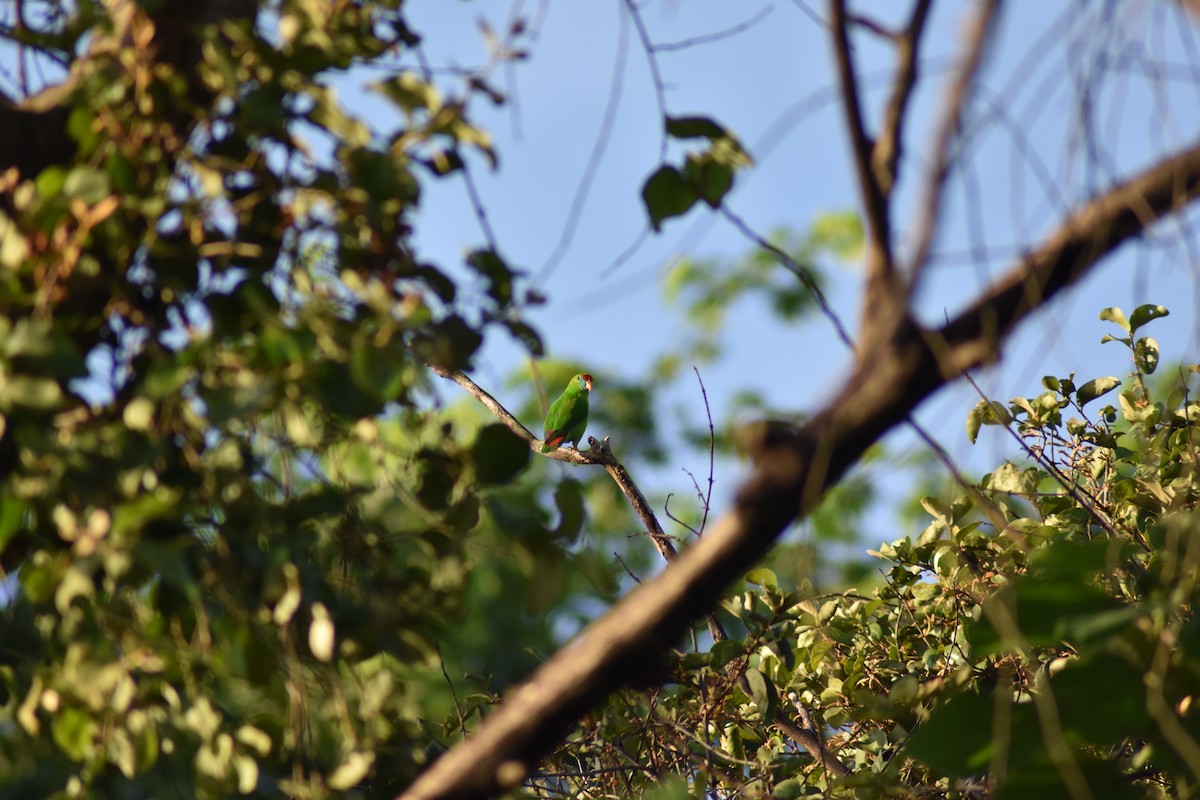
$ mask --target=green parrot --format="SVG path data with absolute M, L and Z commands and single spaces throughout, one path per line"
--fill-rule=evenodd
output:
M 544 441 L 541 448 L 543 454 L 560 448 L 564 443 L 571 442 L 577 447 L 585 432 L 588 416 L 588 394 L 592 387 L 593 379 L 590 374 L 582 373 L 572 377 L 562 395 L 551 404 L 545 423 Z

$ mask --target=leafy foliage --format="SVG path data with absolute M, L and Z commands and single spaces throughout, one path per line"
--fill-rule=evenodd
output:
M 472 124 L 472 104 L 501 97 L 478 72 L 455 97 L 389 59 L 420 42 L 396 2 L 323 3 L 286 0 L 208 24 L 192 53 L 156 61 L 156 37 L 171 32 L 162 4 L 48 3 L 43 28 L 2 32 L 72 67 L 58 100 L 71 152 L 37 170 L 0 174 L 0 784 L 7 795 L 27 797 L 392 797 L 441 751 L 471 731 L 508 688 L 652 564 L 625 499 L 600 470 L 563 472 L 468 400 L 443 405 L 426 367 L 469 368 L 487 335 L 500 331 L 540 359 L 544 343 L 522 314 L 538 297 L 492 244 L 472 250 L 460 264 L 432 264 L 415 249 L 411 225 L 426 185 L 498 157 L 486 132 Z M 727 595 L 716 616 L 730 637 L 712 644 L 701 633 L 658 666 L 660 681 L 618 692 L 589 714 L 518 793 L 528 796 L 1117 797 L 1194 794 L 1200 772 L 1194 700 L 1200 691 L 1196 535 L 1198 405 L 1185 381 L 1164 381 L 1158 343 L 1142 331 L 1168 311 L 1149 305 L 1101 312 L 1134 364 L 1129 379 L 1048 376 L 1038 396 L 981 401 L 966 420 L 969 438 L 1005 426 L 1024 443 L 1027 460 L 1000 465 L 976 485 L 920 497 L 925 530 L 878 547 L 856 590 L 824 591 L 812 542 L 789 543 Z M 752 296 L 789 325 L 813 310 L 812 292 L 763 248 L 739 261 L 684 261 L 667 279 L 667 299 L 684 308 L 689 337 L 654 366 L 665 383 L 718 356 L 728 304 Z M 649 176 L 642 195 L 653 229 L 703 203 L 718 209 L 750 157 L 726 127 L 704 116 L 663 120 L 682 156 Z M 598 383 L 593 428 L 621 432 L 623 459 L 665 463 L 652 384 L 592 368 Z M 811 278 L 826 259 L 855 260 L 863 246 L 857 216 L 837 212 L 771 242 Z M 852 474 L 810 519 L 821 542 L 849 542 L 873 492 L 868 476 Z M 353 65 L 382 67 L 374 92 L 395 108 L 399 125 L 384 130 L 341 104 L 328 79 Z M 508 385 L 521 418 L 542 418 L 538 385 L 561 386 L 579 365 L 546 360 Z M 783 716 L 804 721 L 847 776 L 771 724 Z M 719 456 L 734 451 L 734 419 L 685 431 Z M 683 525 L 709 512 L 697 480 L 700 507 L 681 512 Z M 747 392 L 732 411 L 769 409 Z
M 520 316 L 529 301 L 518 272 L 490 249 L 470 254 L 464 271 L 428 263 L 414 251 L 409 221 L 426 183 L 461 169 L 467 158 L 494 158 L 487 135 L 470 123 L 469 103 L 490 91 L 481 78 L 449 100 L 417 73 L 401 72 L 378 87 L 405 121 L 386 131 L 352 115 L 326 84 L 331 72 L 392 55 L 418 41 L 394 3 L 350 4 L 335 14 L 321 4 L 285 2 L 257 19 L 227 20 L 207 31 L 192 76 L 151 61 L 151 48 L 96 47 L 78 58 L 79 79 L 65 101 L 76 148 L 71 161 L 32 175 L 9 171 L 0 182 L 0 785 L 13 796 L 392 796 L 501 688 L 524 674 L 589 604 L 612 598 L 616 569 L 584 534 L 586 487 L 530 465 L 529 448 L 506 428 L 483 424 L 479 415 L 438 412 L 425 365 L 466 368 L 490 329 L 506 329 L 536 355 L 542 345 Z M 131 35 L 147 43 L 168 24 L 129 3 Z M 77 33 L 119 24 L 85 2 L 71 18 Z M 617 506 L 607 529 L 627 530 L 629 511 Z M 475 279 L 483 288 L 474 302 L 458 285 Z
M 642 190 L 642 195 L 653 229 L 660 230 L 665 219 L 684 215 L 698 202 L 703 202 L 712 208 L 719 208 L 726 194 L 732 189 L 736 170 L 749 166 L 753 162 L 736 137 L 717 122 L 707 117 L 668 117 L 665 121 L 667 135 L 676 140 L 702 139 L 707 141 L 708 149 L 686 154 L 682 168 L 664 164 L 648 178 Z
M 710 795 L 849 797 L 1148 797 L 1190 792 L 1197 764 L 1192 757 L 1200 729 L 1190 712 L 1200 685 L 1192 660 L 1198 567 L 1194 536 L 1200 484 L 1196 467 L 1200 407 L 1182 380 L 1152 392 L 1136 340 L 1122 338 L 1134 364 L 1120 401 L 1090 416 L 1083 408 L 1117 383 L 1047 377 L 1045 395 L 983 402 L 971 415 L 982 424 L 1009 427 L 1025 443 L 1026 463 L 1006 463 L 948 500 L 930 496 L 921 501 L 930 524 L 917 536 L 884 544 L 871 554 L 882 561 L 883 583 L 872 590 L 817 594 L 810 583 L 788 584 L 767 568 L 749 573 L 742 591 L 727 598 L 722 615 L 741 636 L 676 655 L 667 687 L 621 694 L 587 722 L 534 784 L 539 795 L 653 792 L 659 776 L 679 773 Z M 825 746 L 849 768 L 850 775 L 838 777 L 766 721 L 776 709 L 792 707 L 825 732 Z M 1166 309 L 1131 314 L 1144 325 Z

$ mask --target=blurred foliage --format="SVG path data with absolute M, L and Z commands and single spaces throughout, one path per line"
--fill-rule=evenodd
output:
M 667 117 L 664 121 L 666 135 L 677 142 L 702 140 L 708 144 L 705 149 L 686 153 L 682 167 L 665 164 L 653 173 L 644 184 L 642 196 L 653 229 L 658 232 L 666 219 L 685 214 L 700 201 L 714 209 L 719 208 L 726 194 L 732 189 L 736 171 L 751 166 L 752 160 L 736 137 L 721 124 L 708 117 Z
M 667 274 L 663 286 L 664 302 L 681 309 L 685 329 L 681 343 L 659 357 L 654 372 L 663 378 L 670 379 L 694 364 L 704 365 L 719 359 L 724 353 L 722 335 L 731 311 L 741 302 L 763 303 L 772 317 L 787 326 L 793 326 L 810 316 L 816 307 L 815 299 L 802 280 L 781 267 L 778 254 L 760 246 L 739 258 L 680 259 Z M 849 212 L 828 212 L 819 216 L 805 233 L 782 230 L 773 233 L 767 244 L 783 253 L 818 286 L 823 285 L 824 266 L 829 262 L 852 262 L 860 256 L 862 247 L 862 227 L 857 214 Z M 748 392 L 739 398 L 739 408 L 761 412 L 761 399 Z
M 498 158 L 486 133 L 471 123 L 473 103 L 502 100 L 482 71 L 465 74 L 457 94 L 395 61 L 420 41 L 396 2 L 319 3 L 283 0 L 202 31 L 195 76 L 153 60 L 153 4 L 133 5 L 127 46 L 86 48 L 115 26 L 107 5 L 46 2 L 44 15 L 0 36 L 79 68 L 62 98 L 75 155 L 36 174 L 0 174 L 0 790 L 12 797 L 392 797 L 435 756 L 474 728 L 506 690 L 656 563 L 625 500 L 604 473 L 532 457 L 527 444 L 465 396 L 444 405 L 425 365 L 468 369 L 487 335 L 500 331 L 540 359 L 544 344 L 523 313 L 540 299 L 491 245 L 466 254 L 461 264 L 432 264 L 417 253 L 410 228 L 425 185 Z M 1130 379 L 1047 377 L 1040 396 L 983 402 L 968 416 L 967 435 L 1005 425 L 1026 443 L 1027 462 L 1002 464 L 974 487 L 921 489 L 922 533 L 879 546 L 875 561 L 835 575 L 858 591 L 824 591 L 828 551 L 862 540 L 864 513 L 879 496 L 873 473 L 898 464 L 878 450 L 827 497 L 802 530 L 725 598 L 719 614 L 733 636 L 710 648 L 700 636 L 664 662 L 661 685 L 618 692 L 589 714 L 519 792 L 525 796 L 766 797 L 1189 796 L 1200 782 L 1195 704 L 1200 637 L 1191 612 L 1200 572 L 1195 515 L 1200 408 L 1184 380 L 1164 380 L 1156 341 L 1142 333 L 1166 308 L 1103 311 L 1134 365 Z M 738 260 L 682 261 L 667 278 L 666 299 L 684 312 L 685 335 L 642 381 L 596 368 L 590 434 L 613 436 L 625 461 L 668 464 L 660 393 L 723 354 L 722 333 L 732 303 L 758 302 L 789 326 L 813 312 L 813 296 L 766 248 Z M 671 140 L 702 145 L 651 175 L 643 196 L 654 228 L 702 202 L 716 209 L 749 159 L 732 133 L 706 117 L 666 119 Z M 825 262 L 857 259 L 863 235 L 855 215 L 834 212 L 771 242 L 818 282 Z M 732 458 L 736 427 L 746 415 L 796 422 L 753 392 L 721 388 L 734 401 L 721 420 L 680 419 L 684 439 L 715 458 Z M 327 79 L 353 65 L 380 66 L 375 92 L 396 109 L 397 128 L 382 129 L 340 104 Z M 506 385 L 508 408 L 533 421 L 580 364 L 543 359 Z M 836 779 L 764 720 L 793 710 L 810 716 L 851 775 Z M 698 470 L 669 507 L 681 530 L 702 528 L 711 487 Z M 520 25 L 497 51 L 519 59 Z
M 506 687 L 615 596 L 618 570 L 601 541 L 610 533 L 623 544 L 633 519 L 624 505 L 596 501 L 600 489 L 554 471 L 511 432 L 474 413 L 438 409 L 426 364 L 467 369 L 488 331 L 502 330 L 538 356 L 542 342 L 521 317 L 532 299 L 514 268 L 492 249 L 478 249 L 457 265 L 432 265 L 415 251 L 410 223 L 424 184 L 495 159 L 487 134 L 471 124 L 471 103 L 496 99 L 483 74 L 466 76 L 456 97 L 394 61 L 419 41 L 396 2 L 327 4 L 288 0 L 202 31 L 196 75 L 175 73 L 144 46 L 156 33 L 149 12 L 130 3 L 132 40 L 125 48 L 80 45 L 119 24 L 98 4 L 46 5 L 37 51 L 76 61 L 78 80 L 65 95 L 74 159 L 30 176 L 11 171 L 0 177 L 0 781 L 5 797 L 392 796 Z M 403 121 L 386 131 L 353 114 L 327 85 L 331 74 L 376 62 L 391 74 L 374 87 Z

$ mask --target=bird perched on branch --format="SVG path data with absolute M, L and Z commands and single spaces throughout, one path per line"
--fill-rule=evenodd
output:
M 591 374 L 581 373 L 572 377 L 562 395 L 551 404 L 545 422 L 544 441 L 540 451 L 546 453 L 558 449 L 564 444 L 570 442 L 577 448 L 585 432 L 588 418 L 588 395 L 594 382 Z

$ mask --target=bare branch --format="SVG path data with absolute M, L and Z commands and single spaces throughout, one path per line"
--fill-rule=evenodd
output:
M 976 16 L 968 29 L 964 63 L 952 82 L 946 95 L 947 99 L 934 141 L 932 154 L 933 166 L 927 181 L 921 222 L 917 227 L 917 235 L 908 279 L 908 299 L 912 297 L 918 287 L 938 226 L 946 180 L 953 162 L 954 143 L 961 126 L 963 113 L 982 63 L 985 50 L 996 21 L 1000 0 L 984 0 Z
M 675 52 L 706 44 L 710 44 L 742 33 L 752 28 L 768 16 L 775 7 L 769 3 L 753 16 L 743 22 L 720 31 L 694 37 L 676 42 L 655 44 L 651 47 L 654 52 Z
M 887 194 L 881 185 L 872 166 L 873 144 L 866 130 L 848 30 L 849 24 L 844 0 L 830 0 L 830 12 L 837 66 L 842 94 L 842 102 L 850 135 L 850 142 L 867 228 L 866 258 L 867 264 L 867 288 L 864 299 L 863 332 L 889 329 L 898 315 L 897 298 L 902 296 L 895 288 L 896 275 L 891 244 L 890 212 Z M 859 337 L 866 342 L 870 335 Z
M 871 155 L 871 164 L 873 173 L 882 193 L 887 197 L 891 194 L 896 178 L 896 167 L 902 148 L 903 127 L 910 98 L 918 78 L 918 60 L 921 38 L 933 0 L 917 0 L 909 23 L 903 32 L 895 36 L 899 65 L 881 130 Z
M 697 368 L 693 364 L 693 369 L 699 383 L 705 407 L 709 431 L 708 449 L 709 453 L 709 469 L 707 490 L 703 497 L 703 515 L 698 535 L 702 534 L 706 526 L 711 506 L 711 500 L 714 481 L 715 451 L 715 433 L 706 388 Z
M 639 8 L 634 0 L 625 0 L 624 5 L 634 23 L 636 32 L 646 56 L 654 87 L 656 101 L 659 113 L 665 125 L 668 116 L 665 97 L 666 91 L 665 83 L 661 73 L 653 43 L 646 27 Z M 664 128 L 664 132 L 660 142 L 660 150 L 659 157 L 660 161 L 666 157 L 668 143 Z

